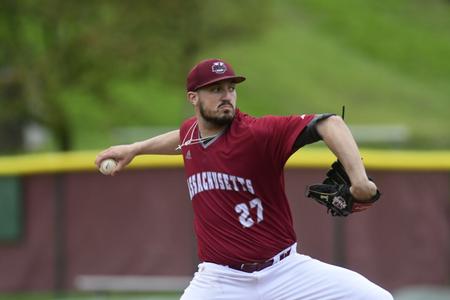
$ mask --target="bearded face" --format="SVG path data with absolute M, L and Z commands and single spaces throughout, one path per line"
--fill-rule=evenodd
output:
M 222 81 L 200 89 L 197 93 L 198 97 L 198 110 L 201 118 L 209 123 L 218 127 L 222 127 L 231 123 L 235 117 L 236 103 L 236 96 L 235 83 L 228 81 Z
M 230 124 L 233 120 L 235 115 L 235 109 L 230 101 L 225 100 L 216 108 L 211 108 L 206 104 L 204 100 L 199 100 L 199 111 L 202 118 L 210 123 L 220 127 L 226 125 Z

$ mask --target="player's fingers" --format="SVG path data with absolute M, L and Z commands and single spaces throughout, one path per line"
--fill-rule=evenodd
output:
M 100 169 L 100 165 L 102 161 L 108 158 L 114 158 L 112 154 L 109 152 L 112 152 L 108 149 L 99 153 L 96 157 L 95 162 L 94 162 L 98 169 L 99 167 Z
M 99 153 L 96 158 L 95 163 L 98 169 L 100 168 L 101 162 L 108 158 L 114 159 L 116 161 L 117 165 L 111 174 L 112 176 L 126 167 L 131 161 L 135 155 L 133 149 L 130 145 L 116 145 L 118 146 L 113 146 Z
M 117 161 L 121 160 L 121 157 L 125 155 L 125 147 L 123 146 L 113 146 L 99 153 L 96 158 L 95 163 L 99 168 L 101 163 L 105 159 L 109 158 L 113 159 Z
M 118 161 L 117 166 L 116 166 L 111 174 L 113 176 L 114 176 L 125 167 L 126 164 L 125 163 L 123 160 L 119 160 L 121 161 Z
M 124 169 L 132 160 L 134 156 L 130 154 L 123 156 L 118 160 L 115 161 L 117 161 L 117 165 L 115 169 L 113 171 L 111 175 L 113 175 L 113 176 L 118 172 Z

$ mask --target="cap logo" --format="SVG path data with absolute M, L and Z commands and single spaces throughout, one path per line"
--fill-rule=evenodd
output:
M 227 67 L 226 67 L 225 63 L 221 62 L 214 62 L 212 66 L 212 72 L 213 72 L 217 74 L 222 74 L 226 72 L 227 71 Z

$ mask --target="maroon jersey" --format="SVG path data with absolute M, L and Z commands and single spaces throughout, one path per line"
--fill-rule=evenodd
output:
M 245 114 L 237 110 L 235 118 L 230 126 L 220 135 L 206 145 L 199 143 L 192 143 L 182 147 L 188 189 L 194 212 L 194 227 L 197 239 L 199 260 L 226 265 L 262 261 L 270 258 L 296 241 L 291 212 L 285 192 L 284 175 L 283 167 L 291 154 L 295 140 L 308 123 L 313 119 L 314 115 L 290 116 L 286 117 L 276 116 L 268 116 L 257 118 Z M 199 135 L 195 117 L 184 122 L 180 129 L 180 140 L 198 139 Z

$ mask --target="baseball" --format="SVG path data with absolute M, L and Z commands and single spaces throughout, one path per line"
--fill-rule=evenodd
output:
M 113 159 L 106 159 L 101 162 L 100 167 L 99 169 L 101 173 L 105 175 L 109 175 L 114 171 L 117 166 L 117 162 Z

